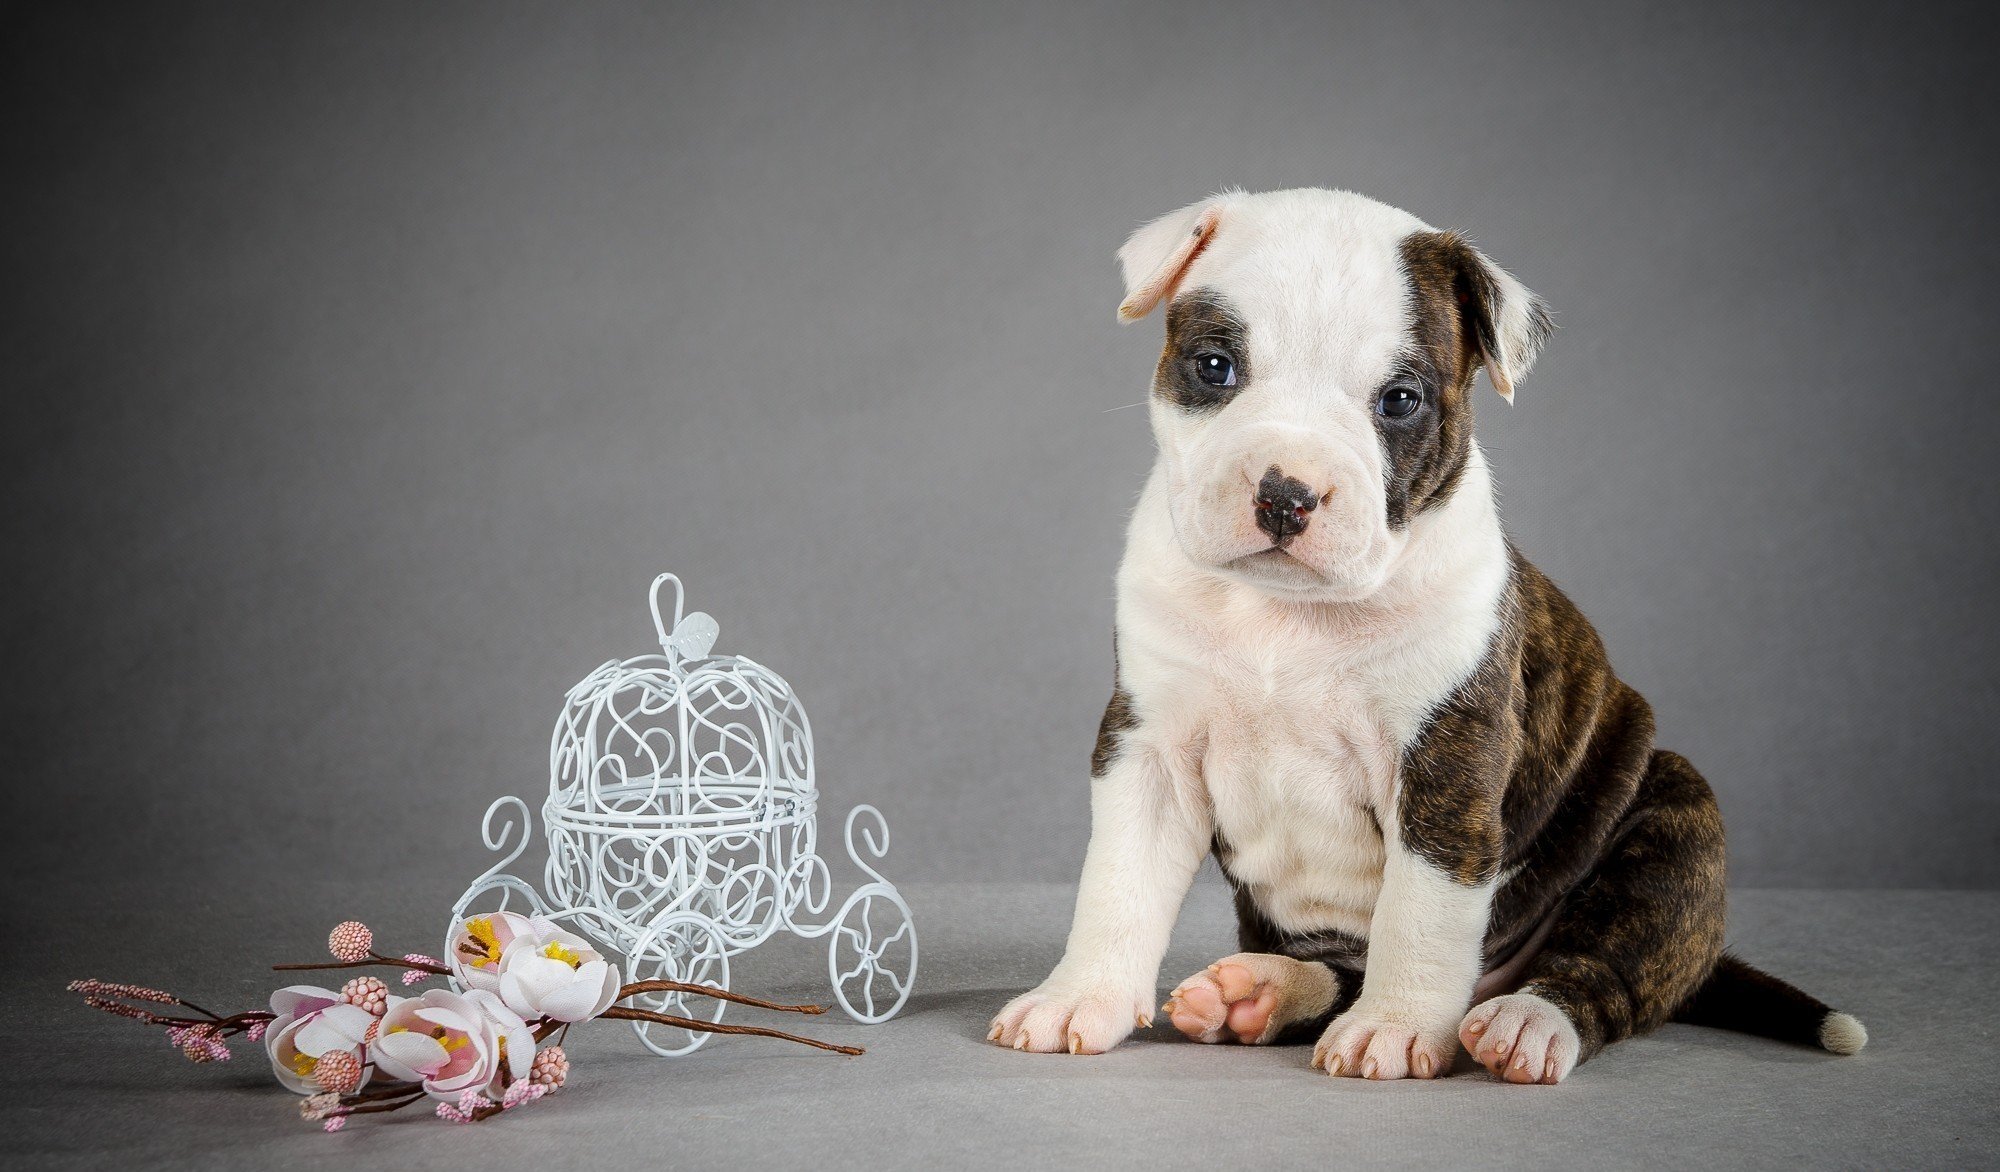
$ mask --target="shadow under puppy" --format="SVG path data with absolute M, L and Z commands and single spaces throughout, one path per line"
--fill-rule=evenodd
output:
M 1235 889 L 1241 949 L 1178 985 L 1165 1008 L 1177 1028 L 1203 1042 L 1317 1041 L 1313 1063 L 1332 1074 L 1380 1079 L 1442 1075 L 1457 1044 L 1508 1081 L 1555 1083 L 1608 1043 L 1681 1019 L 1855 1052 L 1867 1039 L 1859 1022 L 1725 954 L 1724 832 L 1712 790 L 1686 759 L 1656 747 L 1650 706 L 1614 675 L 1598 636 L 1572 603 L 1507 542 L 1473 424 L 1472 390 L 1478 369 L 1509 399 L 1552 327 L 1544 305 L 1463 239 L 1354 193 L 1304 189 L 1263 194 L 1226 193 L 1142 226 L 1121 249 L 1128 322 L 1166 304 L 1166 340 L 1149 401 L 1159 454 L 1131 521 L 1117 588 L 1116 684 L 1092 759 L 1092 829 L 1066 954 L 1046 981 L 999 1012 L 989 1038 L 1019 1050 L 1097 1054 L 1149 1022 L 1168 933 L 1203 855 L 1212 850 Z

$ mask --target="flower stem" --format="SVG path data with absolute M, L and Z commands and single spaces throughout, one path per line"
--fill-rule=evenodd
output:
M 419 1096 L 423 1093 L 421 1084 L 408 1082 L 398 1081 L 351 1093 L 342 1098 L 343 1105 L 352 1104 L 356 1105 L 401 1097 L 414 1094 Z
M 389 1100 L 370 1101 L 351 1107 L 342 1107 L 334 1113 L 341 1116 L 394 1111 L 410 1105 L 423 1099 L 426 1094 L 420 1089 L 414 1093 L 402 1098 Z
M 643 1021 L 686 1029 L 691 1032 L 751 1035 L 776 1038 L 849 1055 L 859 1055 L 865 1052 L 862 1048 L 839 1045 L 763 1027 L 699 1021 L 682 1017 L 614 1004 L 599 1016 L 608 1019 Z
M 306 971 L 344 969 L 382 965 L 418 970 L 436 975 L 449 975 L 451 970 L 444 966 L 413 962 L 399 958 L 386 957 L 371 952 L 370 959 L 346 962 L 304 963 L 280 964 L 272 966 L 273 971 Z
M 621 1001 L 642 993 L 663 992 L 686 992 L 765 1009 L 811 1015 L 826 1013 L 826 1007 L 808 1004 L 797 1005 L 777 1003 L 745 995 L 717 987 L 666 980 L 650 980 L 630 983 L 623 986 L 615 1000 Z

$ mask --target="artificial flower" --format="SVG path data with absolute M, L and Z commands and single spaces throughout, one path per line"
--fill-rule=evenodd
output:
M 375 1019 L 366 1010 L 343 1001 L 340 994 L 324 988 L 303 985 L 286 987 L 273 993 L 269 1004 L 275 1016 L 262 1037 L 275 1074 L 282 1085 L 297 1094 L 311 1095 L 323 1090 L 315 1078 L 315 1068 L 321 1055 L 337 1050 L 345 1051 L 361 1061 L 369 1028 Z M 363 1062 L 359 1086 L 366 1083 L 370 1074 Z
M 621 986 L 620 973 L 586 939 L 563 930 L 547 919 L 535 918 L 520 926 L 503 950 L 498 966 L 500 977 L 499 995 L 508 1007 L 525 1018 L 546 1017 L 557 1021 L 576 1022 L 595 1018 L 613 1003 Z
M 535 1046 L 534 1036 L 524 1021 L 491 992 L 475 989 L 463 994 L 435 988 L 418 997 L 394 999 L 383 1017 L 369 1052 L 378 1067 L 389 1077 L 418 1082 L 429 1096 L 449 1103 L 458 1100 L 466 1091 L 475 1091 L 497 1102 L 503 1098 L 507 1084 L 526 1076 L 532 1068 Z
M 530 918 L 514 913 L 502 911 L 467 919 L 461 923 L 454 934 L 448 959 L 454 977 L 463 988 L 498 993 L 500 989 L 500 961 L 506 948 L 516 936 L 527 931 Z
M 545 918 L 496 913 L 464 921 L 454 933 L 449 966 L 418 954 L 405 954 L 406 980 L 452 973 L 469 987 L 463 992 L 437 988 L 413 999 L 395 996 L 381 977 L 355 977 L 338 991 L 309 985 L 288 986 L 271 995 L 270 1006 L 218 1016 L 160 989 L 91 979 L 69 984 L 90 1008 L 164 1029 L 165 1039 L 197 1063 L 228 1060 L 232 1038 L 264 1045 L 279 1083 L 299 1095 L 300 1115 L 331 1133 L 344 1128 L 350 1115 L 396 1111 L 431 1100 L 438 1117 L 470 1124 L 535 1101 L 565 1085 L 570 1065 L 560 1044 L 538 1048 L 536 1034 L 604 1013 L 620 988 L 617 969 L 586 941 Z M 400 962 L 376 953 L 358 921 L 338 927 L 329 943 L 337 954 L 367 952 L 367 962 L 394 966 Z M 636 1007 L 620 1013 L 626 1017 L 670 1026 L 686 1019 Z M 756 1032 L 855 1055 L 861 1049 L 802 1038 L 773 1029 Z M 353 968 L 354 961 L 279 966 L 284 969 Z M 821 1012 L 815 1006 L 770 1006 L 804 1012 Z

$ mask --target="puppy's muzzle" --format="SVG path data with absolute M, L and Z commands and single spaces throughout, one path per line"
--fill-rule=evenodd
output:
M 1271 537 L 1280 547 L 1307 528 L 1310 513 L 1321 503 L 1322 497 L 1316 490 L 1295 477 L 1285 475 L 1279 466 L 1272 465 L 1265 473 L 1255 490 L 1253 507 L 1257 526 Z

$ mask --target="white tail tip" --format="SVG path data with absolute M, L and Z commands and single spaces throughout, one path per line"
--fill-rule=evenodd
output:
M 1850 1014 L 1835 1012 L 1827 1015 L 1821 1024 L 1819 1038 L 1822 1047 L 1833 1054 L 1850 1055 L 1858 1052 L 1866 1045 L 1868 1038 L 1867 1030 L 1859 1020 Z

